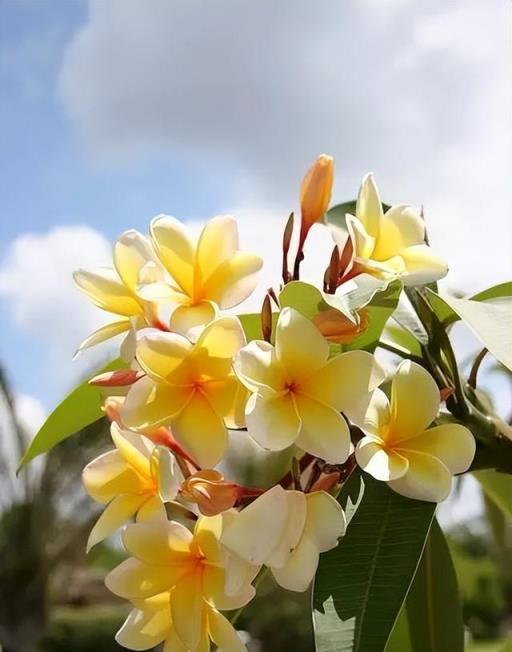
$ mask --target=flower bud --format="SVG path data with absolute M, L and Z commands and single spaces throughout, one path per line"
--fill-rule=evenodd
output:
M 118 396 L 110 396 L 105 399 L 103 406 L 103 411 L 110 422 L 121 424 L 120 411 L 123 405 L 124 401 L 124 397 Z
M 302 182 L 300 194 L 301 218 L 302 218 L 301 229 L 301 238 L 303 239 L 313 224 L 322 219 L 329 205 L 332 190 L 334 170 L 334 159 L 328 155 L 322 154 L 317 159 L 305 176 Z
M 343 313 L 335 309 L 330 309 L 318 313 L 312 320 L 315 325 L 322 334 L 329 342 L 338 343 L 350 343 L 362 334 L 366 329 L 368 325 L 368 314 L 366 310 L 360 310 L 358 313 L 358 319 L 356 323 L 351 322 Z
M 234 506 L 238 498 L 239 492 L 239 486 L 234 483 L 229 483 L 225 481 L 223 476 L 220 472 L 213 470 L 201 470 L 192 475 L 184 481 L 181 487 L 181 495 L 186 500 L 197 504 L 201 513 L 206 516 L 213 516 L 229 509 Z

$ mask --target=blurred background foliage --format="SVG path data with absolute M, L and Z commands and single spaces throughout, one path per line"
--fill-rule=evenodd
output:
M 34 463 L 17 478 L 14 470 L 29 437 L 17 421 L 5 375 L 0 373 L 0 433 L 3 450 L 12 454 L 0 456 L 0 648 L 4 652 L 114 652 L 122 649 L 115 643 L 114 635 L 126 616 L 127 606 L 109 593 L 103 585 L 104 574 L 119 562 L 123 555 L 116 541 L 96 547 L 87 558 L 84 551 L 87 533 L 98 514 L 98 508 L 85 495 L 80 482 L 81 470 L 86 463 L 109 446 L 107 424 L 102 419 L 55 448 L 40 462 Z M 462 596 L 469 651 L 474 652 L 507 652 L 507 634 L 512 631 L 512 524 L 489 498 L 485 498 L 485 516 L 479 521 L 453 527 L 447 533 Z M 268 577 L 260 584 L 258 597 L 241 613 L 236 626 L 248 633 L 250 652 L 312 652 L 314 647 L 310 617 L 310 595 L 285 592 Z M 238 454 L 227 461 L 247 482 L 272 483 L 279 477 L 289 460 L 273 458 L 273 465 L 266 464 L 264 452 L 238 450 Z M 239 462 L 250 459 L 250 468 Z M 268 476 L 261 481 L 262 467 Z M 260 476 L 255 478 L 255 462 Z

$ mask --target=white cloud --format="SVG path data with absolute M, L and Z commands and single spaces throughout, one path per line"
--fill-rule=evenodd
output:
M 35 397 L 25 394 L 19 394 L 15 396 L 15 409 L 17 419 L 23 430 L 31 437 L 38 431 L 46 419 L 47 413 L 42 403 Z
M 332 0 L 319 4 L 298 0 L 292 4 L 267 0 L 218 0 L 214 3 L 152 1 L 150 10 L 143 0 L 91 0 L 88 23 L 71 40 L 62 67 L 60 88 L 63 101 L 90 152 L 98 158 L 122 161 L 159 151 L 184 159 L 194 158 L 226 169 L 233 181 L 225 192 L 227 203 L 284 210 L 292 208 L 302 174 L 314 156 L 324 150 L 337 156 L 340 198 L 354 197 L 361 174 L 374 169 L 386 199 L 425 205 L 433 241 L 452 264 L 451 285 L 467 289 L 503 279 L 512 272 L 508 253 L 512 229 L 506 209 L 512 201 L 508 172 L 512 158 L 509 136 L 511 46 L 507 31 L 511 16 L 509 5 L 501 0 L 462 0 L 415 3 L 405 0 L 340 2 Z
M 83 226 L 56 227 L 45 234 L 28 233 L 18 236 L 10 245 L 4 258 L 0 263 L 0 298 L 8 302 L 13 319 L 22 331 L 42 344 L 44 353 L 42 357 L 35 362 L 39 365 L 42 359 L 47 367 L 46 375 L 50 384 L 57 379 L 62 391 L 84 369 L 91 365 L 91 358 L 85 359 L 80 363 L 72 364 L 71 359 L 80 341 L 93 330 L 107 321 L 107 315 L 93 306 L 75 287 L 72 280 L 72 272 L 79 267 L 90 267 L 111 262 L 111 248 L 104 236 L 93 229 Z

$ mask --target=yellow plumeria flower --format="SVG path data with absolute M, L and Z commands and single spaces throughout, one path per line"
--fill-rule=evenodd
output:
M 372 175 L 368 174 L 363 180 L 357 200 L 355 216 L 346 215 L 346 222 L 353 249 L 353 264 L 358 272 L 367 272 L 376 276 L 387 278 L 395 276 L 400 277 L 406 286 L 420 285 L 438 280 L 446 275 L 448 270 L 447 264 L 432 252 L 431 248 L 425 243 L 425 224 L 421 216 L 409 205 L 395 205 L 384 214 L 378 190 Z M 343 242 L 337 242 L 341 252 L 344 246 Z
M 183 223 L 172 217 L 161 215 L 152 220 L 150 230 L 153 243 L 158 256 L 177 286 L 171 286 L 160 282 L 144 287 L 143 296 L 160 299 L 166 298 L 178 305 L 172 313 L 170 325 L 171 330 L 187 335 L 195 333 L 199 327 L 211 321 L 216 315 L 216 308 L 227 309 L 239 304 L 251 294 L 257 284 L 257 274 L 262 266 L 262 259 L 257 255 L 239 251 L 238 229 L 235 219 L 230 216 L 218 216 L 208 222 L 195 242 Z
M 174 468 L 174 458 L 168 450 L 162 447 L 157 447 L 148 439 L 141 435 L 120 428 L 117 423 L 111 423 L 111 436 L 116 448 L 101 455 L 86 466 L 83 472 L 83 482 L 86 490 L 91 497 L 99 503 L 109 503 L 90 533 L 87 550 L 112 534 L 135 514 L 139 520 L 164 517 L 166 513 L 163 501 L 173 500 L 177 494 L 180 481 Z
M 171 594 L 167 592 L 144 600 L 133 600 L 134 608 L 130 613 L 115 638 L 118 643 L 125 648 L 136 650 L 147 650 L 163 643 L 163 652 L 190 652 L 189 648 L 185 647 L 178 635 L 172 621 L 171 610 Z M 194 652 L 210 652 L 210 638 L 217 647 L 225 652 L 248 652 L 231 623 L 217 610 L 206 602 L 203 606 L 203 612 L 201 624 L 201 638 L 199 644 Z
M 231 562 L 231 557 L 225 554 L 219 543 L 223 517 L 200 517 L 193 533 L 178 522 L 157 520 L 127 526 L 122 535 L 124 546 L 132 556 L 109 573 L 105 581 L 108 588 L 117 595 L 135 602 L 143 614 L 155 607 L 158 617 L 162 617 L 160 604 L 164 604 L 171 618 L 165 617 L 165 626 L 172 626 L 159 642 L 167 636 L 174 637 L 175 648 L 169 643 L 166 649 L 186 652 L 208 650 L 208 641 L 210 637 L 225 650 L 236 652 L 245 648 L 230 644 L 238 638 L 231 625 L 217 610 L 236 609 L 248 603 L 256 593 L 251 584 L 259 568 L 236 560 L 236 575 L 239 580 L 235 591 L 227 592 L 227 569 Z M 137 636 L 146 630 L 142 616 L 139 621 L 130 618 L 129 627 L 122 630 L 122 645 L 139 650 Z M 147 600 L 153 597 L 155 602 L 146 604 L 146 609 L 136 601 Z M 160 595 L 166 593 L 170 596 L 166 605 L 167 598 Z M 163 633 L 163 627 L 159 632 L 159 638 Z
M 305 494 L 299 491 L 286 491 L 278 484 L 240 512 L 227 512 L 223 515 L 224 523 L 221 542 L 231 553 L 253 565 L 260 565 L 264 564 L 270 568 L 277 582 L 285 588 L 295 591 L 306 591 L 317 570 L 320 553 L 330 550 L 338 544 L 338 540 L 345 533 L 346 521 L 342 508 L 332 496 L 322 491 Z
M 252 341 L 235 358 L 235 371 L 242 382 L 251 393 L 245 409 L 246 423 L 250 436 L 263 447 L 270 450 L 281 450 L 295 444 L 301 449 L 330 463 L 343 463 L 350 453 L 351 444 L 348 426 L 340 411 L 349 416 L 369 399 L 370 393 L 384 380 L 384 373 L 371 354 L 361 351 L 351 351 L 329 359 L 329 344 L 312 322 L 291 308 L 284 308 L 280 313 L 276 329 L 275 347 L 264 341 Z
M 136 330 L 149 325 L 159 325 L 159 321 L 156 303 L 146 300 L 140 294 L 139 290 L 145 284 L 163 280 L 165 276 L 165 270 L 157 258 L 149 240 L 135 230 L 130 230 L 122 234 L 114 245 L 113 252 L 114 267 L 103 267 L 92 270 L 77 270 L 73 276 L 76 284 L 96 306 L 106 311 L 122 317 L 122 318 L 95 331 L 80 345 L 78 352 L 133 328 Z
M 449 423 L 429 428 L 438 415 L 440 400 L 439 389 L 430 375 L 420 366 L 408 360 L 400 364 L 392 382 L 390 401 L 380 389 L 376 389 L 361 426 L 367 435 L 356 446 L 356 459 L 361 468 L 379 480 L 386 481 L 394 491 L 411 498 L 435 502 L 443 501 L 450 493 L 453 475 L 466 471 L 470 466 L 475 454 L 475 439 L 469 430 L 462 425 Z
M 145 334 L 138 340 L 135 358 L 147 375 L 131 386 L 121 409 L 121 420 L 127 427 L 144 430 L 170 424 L 173 436 L 192 458 L 202 467 L 211 468 L 219 462 L 227 446 L 227 427 L 241 427 L 243 423 L 244 390 L 238 381 L 232 369 L 232 358 L 246 342 L 239 319 L 227 315 L 212 322 L 203 331 L 195 344 L 179 334 L 155 331 Z

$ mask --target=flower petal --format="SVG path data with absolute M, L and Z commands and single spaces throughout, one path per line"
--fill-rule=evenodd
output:
M 376 260 L 383 261 L 391 258 L 396 255 L 400 255 L 403 249 L 415 245 L 423 244 L 425 237 L 425 224 L 423 219 L 413 207 L 406 205 L 397 205 L 392 207 L 385 213 L 380 222 L 380 229 L 371 258 Z
M 221 537 L 221 543 L 231 551 L 254 566 L 261 565 L 268 559 L 279 544 L 287 522 L 289 505 L 285 490 L 277 485 L 263 494 L 233 517 L 228 513 Z
M 158 496 L 154 496 L 142 505 L 141 509 L 137 512 L 136 519 L 137 522 L 143 522 L 153 520 L 167 520 L 167 513 L 164 505 Z
M 99 502 L 108 502 L 117 495 L 127 493 L 135 493 L 141 489 L 142 485 L 140 479 L 133 469 L 129 468 L 117 450 L 112 450 L 101 455 L 87 465 L 83 471 L 82 478 L 84 486 L 88 494 L 95 500 Z
M 213 468 L 221 459 L 227 447 L 227 431 L 221 416 L 217 414 L 205 395 L 196 390 L 190 400 L 178 415 L 173 418 L 171 426 L 174 437 L 185 449 L 188 454 L 203 468 Z
M 199 644 L 202 633 L 202 617 L 203 605 L 201 581 L 201 573 L 191 573 L 176 585 L 171 592 L 171 616 L 174 627 L 179 638 L 188 650 L 196 650 Z
M 117 633 L 115 638 L 118 644 L 132 650 L 146 650 L 156 646 L 166 639 L 171 628 L 170 607 L 168 603 L 167 607 L 157 608 L 137 608 L 132 610 Z
M 130 519 L 147 500 L 147 496 L 135 494 L 124 494 L 116 497 L 108 504 L 91 531 L 87 543 L 87 553 L 95 545 L 113 534 Z
M 121 410 L 121 418 L 124 425 L 130 428 L 139 429 L 148 429 L 168 424 L 187 404 L 190 400 L 193 390 L 189 387 L 182 387 L 156 383 L 147 376 L 137 381 L 129 390 Z
M 105 578 L 105 583 L 108 589 L 114 594 L 127 599 L 147 598 L 169 590 L 181 579 L 183 572 L 181 567 L 150 565 L 141 562 L 133 558 L 129 558 L 111 571 Z
M 272 568 L 272 574 L 279 585 L 291 591 L 303 592 L 307 590 L 315 575 L 318 566 L 319 558 L 319 552 L 318 548 L 312 540 L 305 538 L 299 544 L 291 554 L 285 565 L 281 568 Z
M 193 359 L 196 365 L 200 370 L 203 377 L 222 378 L 232 374 L 232 361 L 234 356 L 247 342 L 239 319 L 233 316 L 225 316 L 215 320 L 206 326 L 198 339 L 193 352 Z
M 200 235 L 197 246 L 196 268 L 195 271 L 202 289 L 208 280 L 215 272 L 220 265 L 229 260 L 234 256 L 239 247 L 238 229 L 236 221 L 231 215 L 221 215 L 213 218 L 207 222 Z M 203 297 L 215 301 L 217 300 L 206 295 Z
M 286 449 L 295 442 L 300 432 L 301 424 L 292 394 L 288 393 L 274 398 L 266 398 L 257 394 L 252 394 L 247 402 L 245 415 L 249 435 L 264 448 L 275 451 Z
M 377 186 L 374 179 L 373 174 L 369 173 L 363 178 L 358 195 L 356 207 L 356 216 L 361 222 L 369 234 L 375 238 L 378 236 L 383 215 L 383 210 L 381 201 Z
M 208 609 L 208 626 L 211 637 L 214 643 L 224 652 L 247 652 L 247 648 L 242 642 L 233 626 L 220 612 L 213 608 Z
M 380 433 L 385 431 L 391 420 L 391 409 L 389 401 L 386 395 L 382 390 L 377 388 L 373 393 L 366 409 L 362 415 L 352 420 L 366 432 L 380 439 Z
M 382 444 L 369 437 L 365 437 L 356 445 L 355 455 L 357 463 L 363 470 L 371 475 L 377 480 L 386 481 L 394 480 L 404 476 L 408 469 L 409 465 L 407 459 L 392 449 L 385 449 Z
M 97 344 L 107 340 L 123 332 L 127 331 L 131 328 L 131 324 L 130 320 L 124 319 L 103 326 L 96 330 L 84 340 L 81 343 L 74 355 L 75 358 L 80 352 Z
M 301 428 L 296 443 L 301 449 L 324 460 L 329 463 L 336 464 L 345 462 L 349 455 L 351 446 L 349 429 L 344 417 L 332 408 L 306 396 L 297 394 L 295 399 L 298 414 L 301 420 Z
M 151 476 L 150 465 L 150 457 L 154 449 L 154 445 L 150 440 L 139 434 L 125 429 L 121 429 L 117 423 L 113 422 L 110 429 L 112 439 L 121 456 L 129 467 L 133 468 L 142 478 L 150 480 Z
M 423 453 L 399 449 L 400 454 L 407 458 L 409 465 L 408 471 L 403 477 L 389 482 L 389 486 L 396 492 L 413 499 L 435 502 L 441 502 L 449 495 L 452 485 L 452 476 L 444 464 L 430 455 Z
M 203 301 L 196 305 L 179 305 L 172 313 L 170 321 L 170 329 L 175 332 L 184 336 L 193 341 L 197 340 L 203 328 L 217 316 L 217 310 L 215 305 L 210 301 Z
M 169 273 L 187 295 L 192 297 L 194 290 L 194 271 L 195 249 L 184 224 L 175 218 L 164 215 L 160 215 L 152 220 L 150 227 L 151 237 L 159 258 Z
M 209 563 L 216 564 L 220 563 L 222 559 L 222 554 L 219 540 L 222 532 L 222 527 L 223 523 L 222 518 L 220 514 L 211 517 L 201 516 L 196 523 L 194 531 L 194 540 Z
M 404 442 L 404 446 L 409 450 L 427 453 L 438 459 L 454 474 L 462 473 L 468 470 L 474 458 L 476 447 L 476 443 L 473 435 L 467 428 L 459 424 L 444 424 L 427 430 L 419 436 Z
M 184 337 L 175 333 L 169 333 L 158 331 L 150 331 L 138 339 L 136 350 L 137 360 L 144 371 L 157 382 L 167 382 L 180 385 L 189 383 L 191 376 L 188 358 L 193 349 L 192 344 Z
M 368 234 L 362 222 L 357 218 L 348 214 L 346 216 L 346 223 L 354 254 L 356 260 L 362 259 L 363 260 L 370 258 L 375 244 L 375 238 Z
M 121 282 L 115 270 L 106 267 L 93 270 L 79 270 L 73 273 L 74 280 L 77 285 L 89 298 L 95 305 L 109 312 L 129 317 L 133 315 L 142 314 L 143 310 L 141 306 L 133 296 Z
M 364 351 L 350 351 L 337 356 L 328 361 L 326 365 L 320 369 L 305 382 L 301 383 L 301 392 L 336 409 L 345 413 L 350 419 L 352 414 L 360 413 L 362 405 L 366 406 L 370 398 L 370 394 L 385 378 L 385 372 L 373 355 Z
M 280 539 L 277 546 L 265 563 L 272 568 L 281 568 L 287 561 L 291 552 L 297 545 L 303 532 L 306 521 L 306 516 L 307 506 L 305 493 L 297 491 L 286 491 L 286 496 L 288 503 L 288 513 Z
M 340 538 L 345 534 L 346 528 L 346 518 L 341 506 L 335 498 L 329 494 L 323 491 L 317 491 L 306 495 L 307 507 L 307 511 L 306 522 L 303 536 L 310 539 L 315 542 L 320 552 L 325 552 L 337 546 Z
M 258 273 L 262 267 L 262 260 L 258 255 L 242 252 L 236 252 L 232 257 L 221 264 L 210 277 L 202 289 L 203 296 L 218 304 L 221 309 L 228 309 L 242 303 L 254 290 L 258 282 Z
M 258 392 L 260 395 L 270 397 L 283 390 L 286 380 L 284 367 L 277 359 L 275 348 L 271 344 L 264 341 L 255 340 L 250 342 L 237 353 L 234 363 L 234 368 L 237 375 L 247 388 L 252 392 Z
M 142 269 L 149 263 L 156 263 L 156 257 L 148 239 L 140 233 L 135 230 L 128 230 L 121 235 L 114 246 L 113 257 L 114 265 L 119 276 L 124 284 L 131 292 L 135 293 L 140 282 L 140 277 Z
M 438 280 L 446 276 L 448 272 L 448 267 L 446 262 L 435 254 L 426 244 L 422 244 L 409 247 L 400 252 L 400 256 L 405 264 L 405 273 L 402 274 L 402 280 L 406 286 L 413 286 L 424 285 Z
M 276 354 L 279 361 L 283 364 L 286 374 L 290 380 L 297 380 L 311 376 L 314 372 L 325 364 L 329 355 L 329 345 L 313 323 L 294 309 L 286 307 L 280 313 L 276 329 Z
M 437 416 L 440 403 L 440 397 L 438 388 L 434 380 L 424 368 L 413 362 L 406 360 L 400 364 L 392 381 L 391 392 L 391 414 L 390 433 L 385 438 L 388 443 L 394 445 L 398 442 L 412 438 L 423 432 L 434 420 Z
M 126 526 L 122 536 L 123 544 L 129 553 L 145 564 L 162 566 L 167 565 L 177 565 L 185 563 L 190 556 L 191 552 L 192 535 L 187 528 L 175 521 L 146 521 Z

